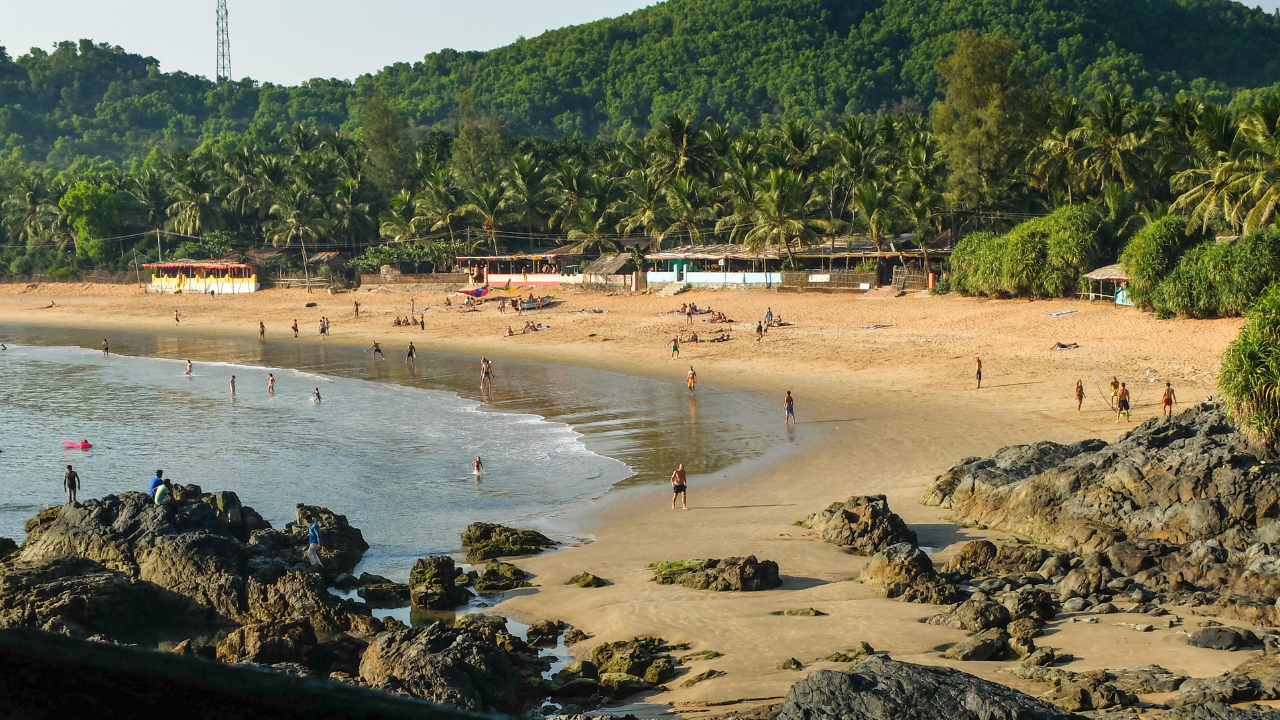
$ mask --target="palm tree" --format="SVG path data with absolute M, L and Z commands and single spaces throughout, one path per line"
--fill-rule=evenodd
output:
M 605 175 L 597 174 L 591 177 L 586 187 L 584 196 L 577 205 L 577 210 L 566 223 L 569 228 L 568 239 L 572 242 L 581 242 L 583 254 L 594 248 L 616 251 L 620 248 L 618 243 L 609 236 L 617 228 L 617 222 L 613 213 L 619 195 L 617 182 Z
M 509 219 L 507 211 L 507 199 L 500 185 L 496 183 L 480 182 L 466 191 L 464 197 L 466 202 L 460 209 L 460 214 L 465 218 L 473 218 L 479 222 L 480 227 L 489 237 L 494 254 L 497 255 L 496 234 Z
M 550 178 L 550 193 L 554 207 L 548 220 L 548 227 L 563 226 L 567 218 L 576 214 L 578 203 L 584 195 L 584 189 L 588 182 L 591 174 L 584 165 L 572 159 L 564 159 L 553 168 Z
M 652 173 L 641 170 L 630 174 L 622 180 L 621 197 L 615 204 L 614 212 L 621 217 L 618 223 L 618 229 L 628 234 L 640 228 L 647 234 L 656 234 L 659 228 L 665 226 L 668 210 L 663 189 L 656 181 Z
M 167 215 L 172 219 L 174 228 L 181 234 L 196 237 L 213 228 L 219 217 L 219 199 L 216 193 L 216 187 L 210 173 L 190 166 L 179 175 L 173 178 L 170 193 L 173 200 L 167 210 Z
M 722 227 L 732 227 L 734 232 L 745 230 L 742 236 L 743 246 L 758 251 L 773 245 L 780 245 L 785 249 L 792 267 L 796 265 L 792 246 L 793 242 L 803 243 L 817 238 L 813 228 L 822 226 L 825 222 L 813 216 L 821 201 L 799 174 L 787 169 L 773 169 L 757 190 L 748 207 L 737 208 L 736 217 L 725 217 L 717 225 L 718 230 Z
M 767 148 L 776 166 L 789 168 L 794 171 L 808 171 L 811 163 L 818 155 L 822 148 L 822 134 L 816 126 L 806 121 L 791 120 L 773 131 L 770 135 Z
M 1146 145 L 1149 129 L 1149 118 L 1140 107 L 1127 98 L 1108 93 L 1102 97 L 1094 107 L 1084 114 L 1081 126 L 1070 132 L 1068 137 L 1082 145 L 1076 156 L 1086 175 L 1100 187 L 1111 182 L 1120 182 L 1127 188 L 1134 187 L 1145 177 L 1150 167 Z
M 367 235 L 373 228 L 374 220 L 370 212 L 370 204 L 359 200 L 360 190 L 359 181 L 352 179 L 339 183 L 330 200 L 330 223 L 332 234 L 337 238 L 353 242 Z
M 308 236 L 315 240 L 328 230 L 329 224 L 323 202 L 306 186 L 299 184 L 285 189 L 270 208 L 269 213 L 276 219 L 267 225 L 267 238 L 276 246 L 288 246 L 292 244 L 293 237 L 297 237 L 301 245 L 305 281 L 310 292 L 308 263 L 305 242 Z
M 8 233 L 16 239 L 25 240 L 29 247 L 34 247 L 41 234 L 41 219 L 42 209 L 48 202 L 48 188 L 41 177 L 33 172 L 20 176 L 9 195 L 0 206 L 3 210 L 5 227 Z
M 1240 136 L 1244 146 L 1238 154 L 1239 178 L 1235 188 L 1241 195 L 1241 210 L 1248 209 L 1243 225 L 1244 233 L 1273 224 L 1280 199 L 1280 93 L 1275 93 L 1267 102 L 1244 111 L 1241 115 Z
M 707 144 L 707 139 L 703 131 L 706 121 L 695 123 L 677 113 L 671 113 L 663 118 L 650 132 L 649 139 L 651 147 L 652 167 L 663 180 L 704 176 L 710 168 L 711 159 Z
M 1079 161 L 1080 145 L 1077 139 L 1082 122 L 1082 113 L 1076 98 L 1068 97 L 1060 100 L 1053 108 L 1050 120 L 1050 131 L 1028 158 L 1035 184 L 1047 193 L 1052 194 L 1060 189 L 1066 191 L 1068 204 L 1074 203 L 1074 190 L 1080 179 L 1082 171 Z
M 503 174 L 503 185 L 507 199 L 511 222 L 523 226 L 527 231 L 531 248 L 533 231 L 545 228 L 549 217 L 553 209 L 549 197 L 550 193 L 547 184 L 547 176 L 541 164 L 530 154 L 513 157 Z
M 429 231 L 434 232 L 444 229 L 448 231 L 451 243 L 454 241 L 453 222 L 461 217 L 464 200 L 462 192 L 454 185 L 452 174 L 446 169 L 440 168 L 430 174 L 424 181 L 425 189 L 422 195 L 416 202 L 414 210 L 417 215 L 422 217 L 424 223 L 429 224 Z M 413 232 L 420 232 L 419 228 L 416 224 Z
M 852 203 L 856 223 L 864 227 L 869 237 L 879 253 L 884 251 L 882 241 L 892 220 L 892 216 L 897 204 L 897 197 L 889 184 L 876 180 L 867 180 L 857 187 L 853 194 Z
M 688 177 L 677 177 L 663 189 L 663 195 L 668 207 L 667 223 L 661 234 L 660 239 L 674 233 L 678 235 L 683 233 L 690 245 L 702 241 L 702 225 L 716 220 L 716 209 L 708 189 L 699 179 Z
M 408 190 L 403 190 L 388 201 L 388 208 L 380 216 L 379 232 L 382 237 L 396 243 L 404 243 L 414 238 L 417 233 L 417 229 L 422 220 L 417 211 L 418 204 Z

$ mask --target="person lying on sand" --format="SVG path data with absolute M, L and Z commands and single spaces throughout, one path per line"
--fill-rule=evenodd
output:
M 1079 347 L 1078 343 L 1074 343 L 1066 344 L 1060 342 L 1056 342 L 1054 346 L 1051 346 L 1051 349 L 1059 350 L 1070 349 L 1075 349 Z

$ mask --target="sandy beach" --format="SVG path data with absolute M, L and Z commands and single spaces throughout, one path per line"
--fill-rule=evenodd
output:
M 1159 388 L 1147 379 L 1170 380 L 1184 405 L 1213 394 L 1220 354 L 1243 320 L 1159 321 L 1134 309 L 1066 300 L 1030 302 L 916 295 L 878 301 L 845 295 L 804 295 L 759 291 L 691 291 L 672 298 L 567 292 L 551 308 L 518 316 L 490 305 L 468 314 L 441 306 L 445 295 L 363 292 L 332 295 L 290 289 L 221 297 L 147 295 L 134 286 L 63 285 L 0 286 L 0 322 L 113 330 L 256 337 L 261 320 L 270 339 L 292 338 L 290 323 L 297 319 L 301 342 L 380 343 L 395 351 L 414 341 L 419 348 L 487 355 L 499 365 L 507 357 L 653 376 L 668 392 L 689 394 L 683 381 L 691 364 L 705 386 L 753 391 L 777 408 L 777 432 L 794 445 L 784 456 L 715 477 L 690 477 L 690 511 L 671 511 L 664 476 L 651 487 L 617 493 L 581 522 L 594 543 L 516 563 L 536 576 L 536 588 L 513 592 L 496 610 L 517 620 L 563 619 L 593 637 L 573 648 L 584 653 L 600 642 L 651 634 L 725 656 L 691 664 L 692 670 L 721 669 L 727 676 L 680 690 L 680 678 L 651 700 L 699 715 L 696 703 L 780 696 L 810 669 L 836 666 L 818 659 L 865 641 L 898 660 L 953 666 L 1037 694 L 1044 688 L 1001 673 L 1007 662 L 950 663 L 941 650 L 965 636 L 958 630 L 920 624 L 938 607 L 885 600 L 854 580 L 866 561 L 805 535 L 793 522 L 851 494 L 884 494 L 941 563 L 968 539 L 1003 536 L 947 523 L 945 510 L 917 504 L 925 483 L 962 458 L 989 454 L 1003 446 L 1040 440 L 1114 439 L 1124 430 L 1099 393 L 1114 374 L 1134 389 L 1134 424 L 1159 413 Z M 1073 671 L 1154 663 L 1194 677 L 1213 676 L 1240 663 L 1240 654 L 1188 647 L 1178 629 L 1136 633 L 1102 618 L 1098 624 L 1069 623 L 1060 616 L 1038 642 L 1076 655 Z M 780 589 L 755 593 L 714 593 L 652 583 L 646 565 L 655 561 L 744 555 L 777 561 L 786 582 Z M 663 346 L 679 332 L 708 338 L 728 327 L 668 313 L 688 301 L 723 312 L 733 319 L 731 342 L 684 344 L 677 360 Z M 429 303 L 425 329 L 392 327 L 392 319 L 409 315 L 411 301 L 417 309 Z M 789 323 L 756 340 L 754 326 L 768 308 Z M 562 584 L 583 569 L 613 583 L 595 590 Z M 783 428 L 782 394 L 794 393 L 799 423 L 793 431 Z M 508 325 L 518 331 L 527 319 L 550 326 L 547 330 L 503 338 Z M 772 612 L 809 606 L 828 614 L 821 617 L 783 617 Z M 1077 414 L 1072 392 L 1079 378 L 1087 389 L 1082 413 Z M 332 319 L 332 336 L 321 340 L 316 325 L 322 315 Z M 984 388 L 974 389 L 974 357 L 983 360 Z M 791 656 L 805 664 L 802 672 L 777 669 Z M 1075 350 L 1051 350 L 1056 342 L 1080 344 Z

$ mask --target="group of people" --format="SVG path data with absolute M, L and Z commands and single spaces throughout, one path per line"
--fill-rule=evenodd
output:
M 547 329 L 550 327 L 539 323 L 537 324 L 527 320 L 521 330 L 517 333 L 509 325 L 504 335 L 508 338 L 517 334 L 523 334 Z
M 411 316 L 403 318 L 398 316 L 393 320 L 392 326 L 399 327 L 417 327 L 425 331 L 425 315 L 421 315 L 418 319 Z

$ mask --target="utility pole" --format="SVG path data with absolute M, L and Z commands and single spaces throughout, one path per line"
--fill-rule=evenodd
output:
M 229 42 L 228 14 L 226 0 L 217 0 L 217 67 L 216 78 L 218 83 L 231 80 L 231 72 Z

